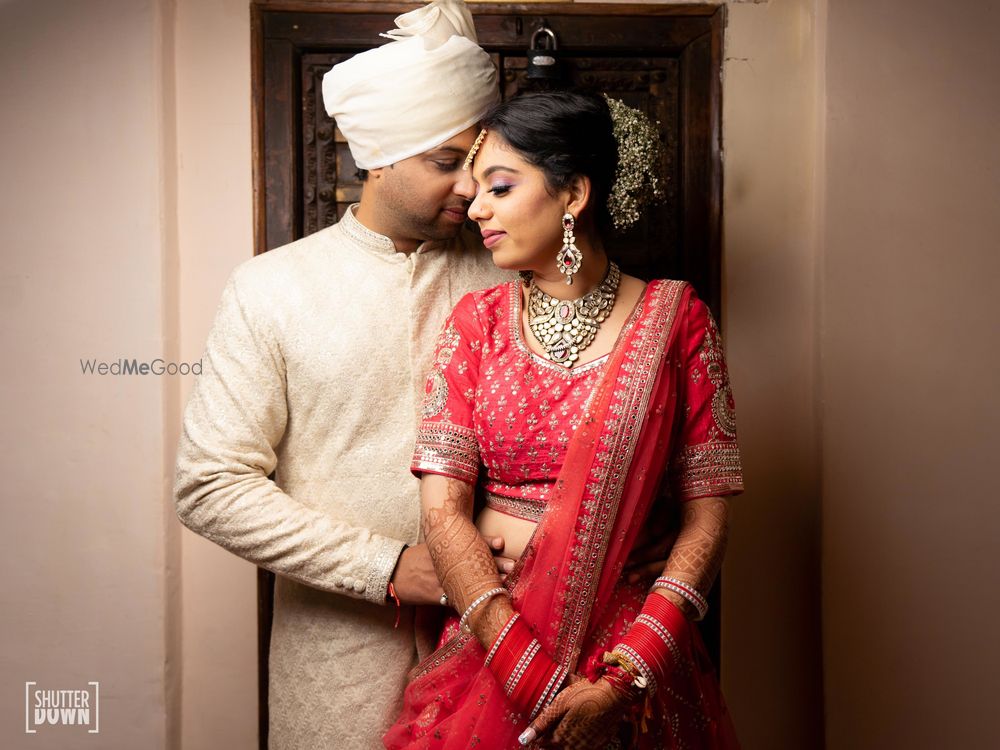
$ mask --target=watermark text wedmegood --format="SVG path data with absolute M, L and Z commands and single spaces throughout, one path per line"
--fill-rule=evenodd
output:
M 146 362 L 141 362 L 135 358 L 129 359 L 121 358 L 112 362 L 105 362 L 94 359 L 80 359 L 81 372 L 85 375 L 190 375 L 200 375 L 202 371 L 202 364 L 201 360 L 192 363 L 184 362 L 168 362 L 159 358 Z
M 86 688 L 69 689 L 63 688 L 54 688 L 39 689 L 37 682 L 25 682 L 25 732 L 31 734 L 37 733 L 40 728 L 48 726 L 77 726 L 89 733 L 99 733 L 99 681 L 88 682 Z

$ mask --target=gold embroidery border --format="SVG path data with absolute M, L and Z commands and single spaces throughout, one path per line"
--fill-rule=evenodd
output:
M 603 562 L 620 503 L 623 490 L 661 361 L 666 354 L 683 291 L 688 283 L 679 281 L 651 282 L 648 301 L 652 314 L 641 323 L 621 365 L 621 372 L 604 432 L 610 434 L 610 440 L 603 440 L 606 449 L 598 454 L 598 465 L 602 454 L 616 459 L 613 466 L 594 465 L 588 486 L 591 495 L 603 501 L 588 518 L 581 514 L 581 529 L 577 532 L 576 559 L 572 565 L 565 610 L 561 619 L 556 641 L 558 662 L 571 669 L 578 659 L 599 582 L 598 561 Z M 576 593 L 570 593 L 574 579 L 579 582 Z
M 545 510 L 546 502 L 535 499 L 517 498 L 500 495 L 490 492 L 485 493 L 486 506 L 501 513 L 525 520 L 539 522 Z
M 727 494 L 732 494 L 743 491 L 743 480 L 741 459 L 738 444 L 734 441 L 712 441 L 687 447 L 675 458 L 671 468 L 674 473 L 679 499 L 684 500 Z
M 448 422 L 425 422 L 418 428 L 416 444 L 411 465 L 411 471 L 437 473 L 474 483 L 478 480 L 480 458 L 474 429 Z

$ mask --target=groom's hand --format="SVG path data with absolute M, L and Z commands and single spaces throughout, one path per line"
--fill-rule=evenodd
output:
M 402 552 L 391 580 L 396 593 L 401 603 L 415 605 L 441 605 L 441 599 L 444 592 L 439 581 L 426 544 L 417 544 L 407 548 Z M 503 537 L 494 537 L 485 540 L 494 553 L 502 551 L 504 546 Z M 498 571 L 504 576 L 514 561 L 502 557 L 496 557 Z

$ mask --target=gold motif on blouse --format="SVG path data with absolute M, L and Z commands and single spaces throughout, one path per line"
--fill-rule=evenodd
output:
M 438 347 L 433 368 L 429 374 L 426 382 L 425 395 L 421 411 L 423 418 L 430 418 L 439 415 L 447 404 L 449 392 L 448 382 L 444 374 L 451 361 L 460 342 L 460 336 L 452 320 L 448 324 L 442 332 L 438 342 Z
M 698 356 L 706 370 L 710 382 L 715 389 L 712 399 L 712 413 L 715 424 L 724 435 L 730 438 L 736 438 L 735 408 L 727 371 L 724 364 L 724 356 L 719 342 L 720 338 L 718 329 L 713 317 L 708 313 L 708 325 Z

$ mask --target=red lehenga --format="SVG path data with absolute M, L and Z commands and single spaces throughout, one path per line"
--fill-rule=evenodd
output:
M 621 575 L 648 519 L 666 503 L 742 492 L 742 476 L 735 432 L 734 408 L 717 329 L 707 309 L 685 282 L 651 281 L 609 356 L 569 371 L 528 351 L 521 334 L 521 289 L 517 281 L 463 297 L 445 324 L 428 382 L 413 469 L 483 484 L 490 507 L 539 522 L 531 541 L 507 582 L 515 606 L 555 661 L 593 678 L 596 660 L 617 643 L 641 609 L 649 582 L 628 586 Z M 415 668 L 405 694 L 403 714 L 384 737 L 386 748 L 513 749 L 529 720 L 512 706 L 484 662 L 485 653 L 476 639 L 446 627 L 442 646 Z M 684 663 L 652 697 L 644 731 L 624 724 L 617 748 L 738 748 L 713 668 L 693 625 Z

